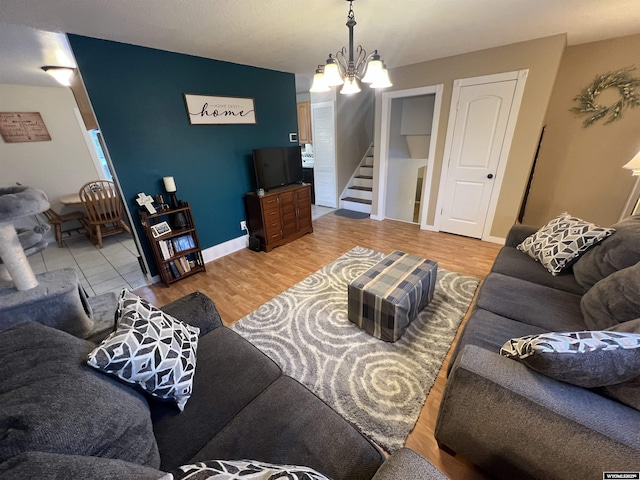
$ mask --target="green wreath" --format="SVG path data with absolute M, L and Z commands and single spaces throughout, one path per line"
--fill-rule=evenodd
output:
M 579 102 L 578 106 L 571 108 L 572 112 L 579 116 L 588 116 L 583 121 L 583 127 L 588 127 L 604 117 L 608 117 L 604 124 L 608 124 L 620 119 L 625 108 L 634 108 L 640 105 L 640 98 L 633 88 L 640 86 L 640 79 L 632 76 L 631 73 L 636 67 L 629 67 L 615 72 L 610 72 L 597 76 L 591 84 L 587 87 L 577 96 L 573 100 Z M 601 92 L 612 87 L 617 88 L 621 97 L 611 105 L 607 106 L 598 104 L 595 99 Z

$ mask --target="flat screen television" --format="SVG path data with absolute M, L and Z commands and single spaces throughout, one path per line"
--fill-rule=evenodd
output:
M 266 148 L 253 150 L 253 155 L 257 184 L 257 188 L 267 190 L 286 185 L 303 182 L 303 170 L 302 165 L 301 150 L 299 146 L 288 146 L 286 147 L 280 147 Z

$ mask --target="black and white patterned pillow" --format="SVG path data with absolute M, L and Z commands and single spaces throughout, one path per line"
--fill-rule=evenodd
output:
M 252 480 L 331 480 L 309 467 L 285 465 L 278 465 L 250 460 L 211 460 L 193 464 L 181 466 L 174 476 L 175 480 L 187 479 L 192 480 L 239 480 L 243 479 Z
M 589 388 L 613 385 L 631 380 L 639 376 L 640 368 L 640 334 L 610 331 L 581 331 L 579 332 L 554 332 L 511 339 L 502 346 L 500 354 L 516 360 L 550 377 L 576 385 Z
M 572 216 L 566 212 L 553 219 L 535 233 L 526 238 L 517 248 L 542 264 L 553 276 L 557 275 L 591 247 L 616 231 L 611 228 L 605 228 Z
M 188 325 L 168 315 L 139 297 L 123 289 L 119 298 L 118 317 L 118 328 L 88 355 L 88 364 L 96 369 L 115 376 L 125 382 L 134 384 L 154 397 L 175 402 L 181 411 L 191 395 L 193 378 L 195 373 L 197 348 L 199 329 Z

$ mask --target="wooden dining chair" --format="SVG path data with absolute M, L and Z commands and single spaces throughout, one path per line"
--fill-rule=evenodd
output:
M 59 247 L 63 247 L 62 236 L 63 232 L 62 225 L 67 222 L 75 221 L 79 221 L 84 224 L 83 220 L 84 216 L 84 213 L 80 211 L 75 211 L 60 215 L 51 208 L 43 212 L 49 224 L 54 227 L 55 237 Z
M 124 206 L 121 198 L 113 182 L 104 180 L 97 180 L 85 184 L 79 191 L 79 195 L 88 216 L 84 220 L 88 238 L 100 248 L 103 248 L 103 237 L 119 233 L 131 231 L 124 218 Z

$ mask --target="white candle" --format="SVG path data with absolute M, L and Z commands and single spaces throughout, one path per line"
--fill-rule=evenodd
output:
M 166 176 L 168 177 L 163 177 L 164 186 L 166 191 L 170 193 L 176 192 L 177 189 L 175 184 L 174 177 L 170 176 Z

